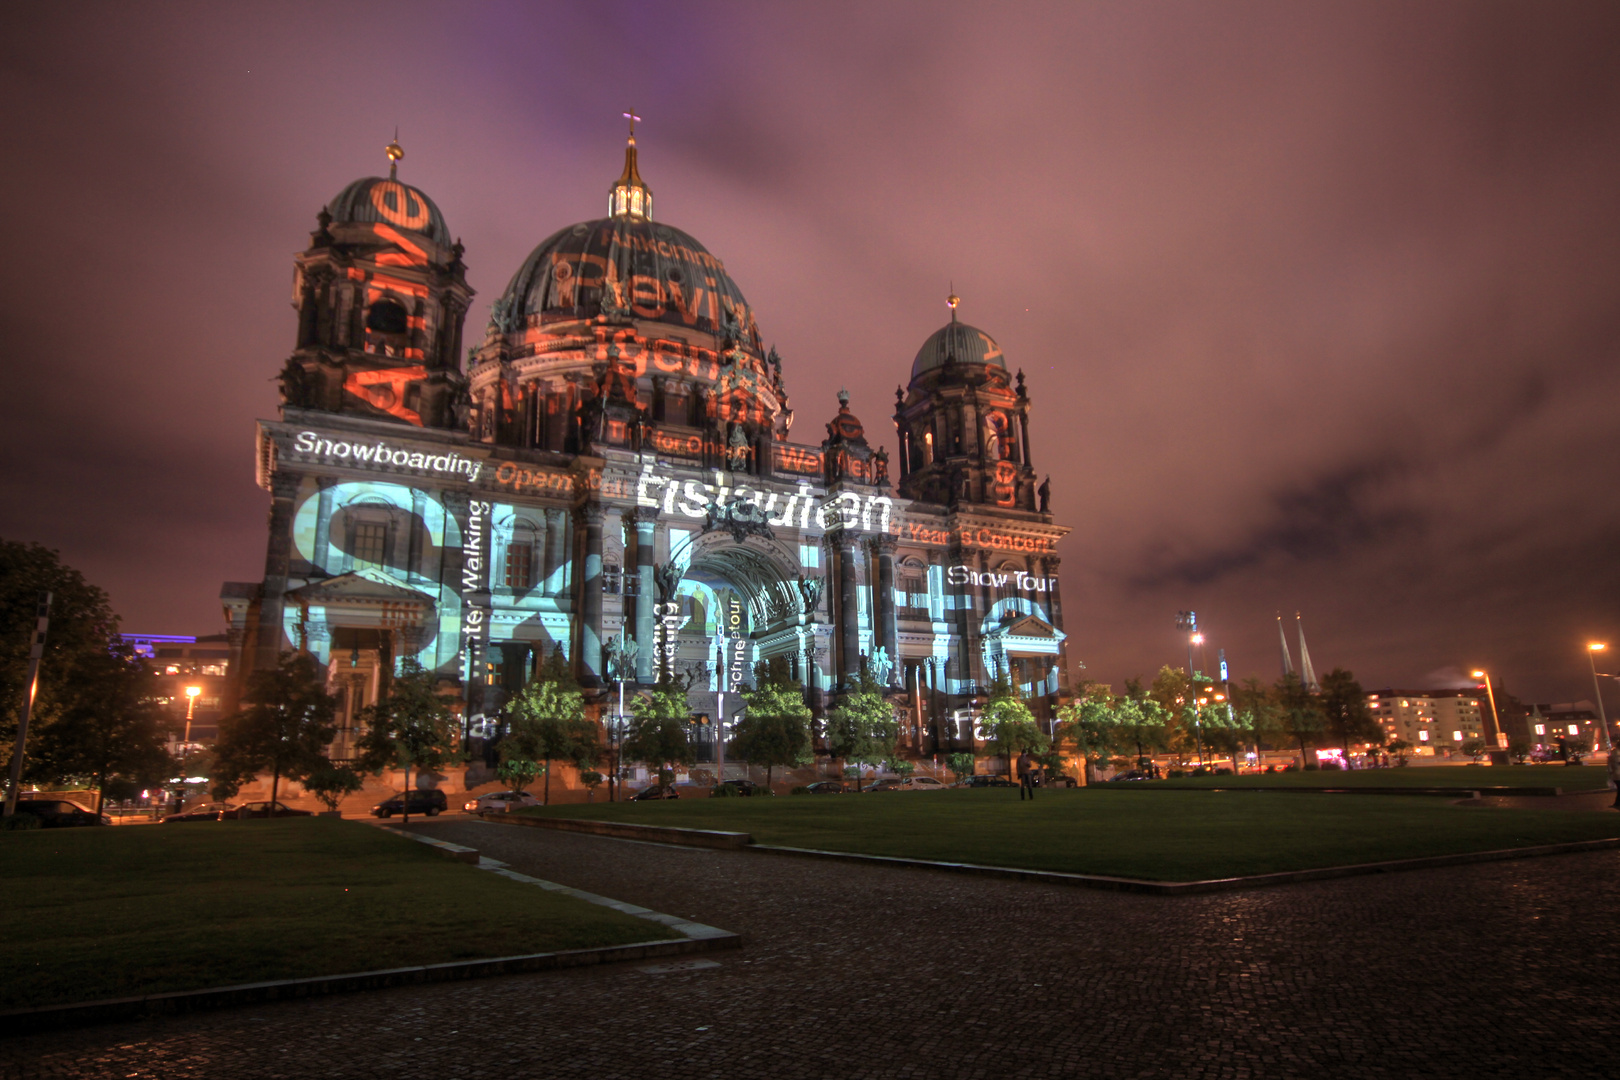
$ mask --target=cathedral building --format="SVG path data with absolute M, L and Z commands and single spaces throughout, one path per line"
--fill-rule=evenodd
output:
M 280 374 L 280 416 L 257 423 L 257 481 L 272 495 L 264 580 L 224 586 L 236 688 L 286 649 L 307 650 L 326 666 L 342 702 L 336 757 L 358 737 L 359 711 L 380 695 L 404 658 L 414 658 L 460 692 L 469 736 L 493 734 L 503 704 L 559 649 L 591 699 L 613 714 L 619 693 L 653 684 L 664 669 L 691 676 L 694 713 L 732 718 L 756 661 L 784 657 L 819 714 L 867 663 L 903 712 L 902 750 L 916 756 L 972 749 L 972 713 L 991 683 L 1005 676 L 1047 717 L 1067 688 L 1056 526 L 1029 450 L 1030 396 L 991 336 L 959 320 L 953 294 L 949 322 L 924 340 L 896 397 L 897 461 L 872 443 L 844 392 L 796 439 L 783 359 L 764 343 L 754 311 L 722 261 L 691 236 L 655 218 L 632 134 L 604 217 L 565 226 L 540 242 L 512 277 L 479 337 L 463 340 L 471 300 L 461 248 L 431 198 L 398 178 L 401 149 L 389 144 L 390 174 L 354 181 L 325 207 L 294 269 L 295 345 Z

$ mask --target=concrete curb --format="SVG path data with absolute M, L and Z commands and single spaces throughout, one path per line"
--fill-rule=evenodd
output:
M 603 948 L 571 950 L 300 979 L 273 981 L 128 998 L 0 1012 L 0 1037 L 12 1037 L 59 1029 L 186 1014 L 192 1012 L 325 996 L 332 994 L 590 966 L 607 963 L 686 954 L 736 946 L 735 934 L 733 940 L 682 938 Z
M 642 825 L 618 822 L 544 817 L 516 814 L 481 812 L 477 816 L 490 823 L 533 827 L 663 843 L 731 850 L 740 850 L 753 844 L 752 837 L 746 833 Z
M 422 842 L 448 856 L 521 883 L 530 884 L 657 923 L 682 936 L 619 946 L 567 950 L 298 979 L 280 980 L 83 1003 L 0 1011 L 0 1038 L 68 1028 L 177 1015 L 201 1011 L 326 996 L 333 994 L 564 969 L 739 948 L 742 938 L 735 933 L 511 871 L 500 861 L 480 856 L 476 849 L 385 826 L 391 832 Z
M 755 844 L 745 850 L 769 854 L 821 858 L 1069 885 L 1102 890 L 1162 895 L 1188 895 L 1241 890 L 1314 881 L 1470 864 L 1615 849 L 1620 847 L 1620 837 L 1606 839 L 1328 867 L 1238 877 L 1181 882 L 1044 871 Z
M 1478 797 L 1482 795 L 1554 797 L 1568 794 L 1558 787 L 1516 787 L 1500 786 L 1415 788 L 1391 787 L 1347 787 L 1329 786 L 1311 787 L 1289 786 L 1248 786 L 1214 787 L 1121 785 L 1124 790 L 1168 792 L 1172 791 L 1223 792 L 1228 793 L 1251 792 L 1316 794 L 1339 794 L 1436 796 L 1458 798 Z

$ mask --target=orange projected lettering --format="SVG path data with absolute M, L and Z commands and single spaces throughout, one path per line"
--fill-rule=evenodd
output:
M 373 226 L 373 232 L 380 238 L 397 245 L 401 250 L 397 252 L 385 252 L 378 255 L 375 261 L 380 265 L 407 266 L 427 266 L 427 253 L 417 244 L 396 230 L 386 225 L 378 224 Z
M 352 394 L 378 410 L 391 414 L 417 426 L 422 426 L 421 415 L 405 406 L 406 388 L 412 383 L 425 378 L 427 373 L 423 366 L 377 370 L 351 373 L 346 379 L 343 387 L 346 392 Z
M 774 466 L 777 471 L 813 475 L 819 475 L 823 467 L 823 461 L 821 452 L 790 446 L 784 446 L 775 448 L 774 459 Z
M 370 191 L 370 199 L 375 209 L 386 221 L 404 228 L 417 230 L 428 224 L 430 216 L 426 204 L 405 186 L 394 180 L 389 180 L 374 184 Z
M 563 495 L 572 495 L 576 479 L 571 474 L 545 469 L 529 469 L 506 461 L 495 470 L 496 483 L 516 493 L 530 492 L 537 494 L 547 493 Z

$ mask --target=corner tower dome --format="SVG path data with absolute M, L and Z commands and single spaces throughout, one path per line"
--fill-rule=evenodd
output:
M 331 201 L 327 209 L 334 223 L 357 223 L 386 225 L 425 236 L 444 247 L 451 246 L 451 237 L 440 210 L 422 191 L 397 180 L 397 164 L 405 156 L 396 139 L 385 148 L 390 161 L 389 177 L 362 178 L 351 183 Z
M 960 301 L 953 293 L 947 302 L 951 310 L 951 321 L 931 335 L 917 353 L 910 376 L 915 379 L 925 372 L 943 367 L 948 363 L 991 365 L 1006 368 L 1001 348 L 987 333 L 971 325 L 959 322 L 956 315 L 956 309 Z

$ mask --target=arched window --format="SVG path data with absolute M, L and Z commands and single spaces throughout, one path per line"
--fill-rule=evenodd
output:
M 366 330 L 382 334 L 405 334 L 408 328 L 408 313 L 403 305 L 389 298 L 385 298 L 372 303 L 367 310 L 366 321 Z

